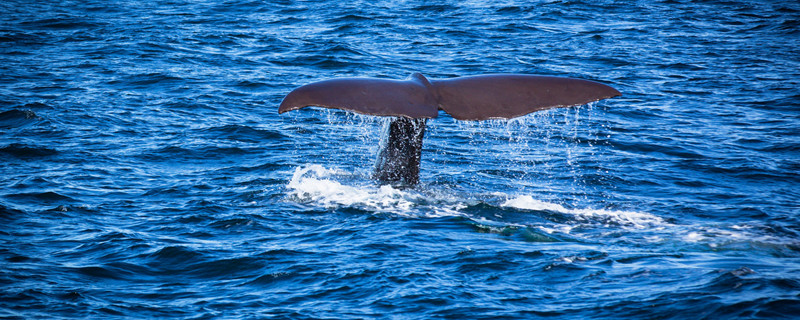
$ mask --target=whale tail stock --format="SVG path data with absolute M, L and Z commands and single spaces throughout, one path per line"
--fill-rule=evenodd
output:
M 419 181 L 419 169 L 421 158 L 422 143 L 425 130 L 425 125 L 426 119 L 415 119 L 404 117 L 399 117 L 390 122 L 388 129 L 388 134 L 386 140 L 382 142 L 382 147 L 379 152 L 374 171 L 373 178 L 384 183 L 389 183 L 398 186 L 411 186 L 416 185 Z
M 419 164 L 426 119 L 436 118 L 440 109 L 459 120 L 508 119 L 551 108 L 576 106 L 621 95 L 619 91 L 609 86 L 593 81 L 569 78 L 514 74 L 492 74 L 437 80 L 429 80 L 419 73 L 414 73 L 406 80 L 359 78 L 332 79 L 313 83 L 296 88 L 284 98 L 278 109 L 279 113 L 314 106 L 346 110 L 369 115 L 398 117 L 390 123 L 388 139 L 379 154 L 374 177 L 382 182 L 413 186 L 418 182 Z

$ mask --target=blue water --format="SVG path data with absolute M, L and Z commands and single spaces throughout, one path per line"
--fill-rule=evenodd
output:
M 0 253 L 0 318 L 292 318 L 459 318 L 658 319 L 797 318 L 800 311 L 800 4 L 792 1 L 276 1 L 5 1 L 0 4 Z M 292 88 L 315 81 L 352 76 L 402 79 L 416 70 L 433 79 L 488 73 L 519 73 L 564 76 L 599 81 L 619 89 L 624 96 L 576 108 L 550 110 L 509 121 L 459 122 L 444 114 L 427 124 L 419 187 L 404 190 L 382 187 L 369 178 L 387 120 L 322 109 L 305 109 L 277 115 L 278 103 Z

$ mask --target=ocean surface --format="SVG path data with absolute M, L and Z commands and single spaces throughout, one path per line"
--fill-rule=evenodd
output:
M 107 318 L 264 319 L 537 319 L 797 319 L 800 315 L 800 3 L 793 1 L 221 1 L 1 1 L 0 7 L 0 319 Z M 511 120 L 457 121 L 444 113 L 429 122 L 423 148 L 420 184 L 411 190 L 382 186 L 369 179 L 388 120 L 313 107 L 278 115 L 278 104 L 293 88 L 316 81 L 342 77 L 405 78 L 414 71 L 435 79 L 491 73 L 519 73 L 571 77 L 598 81 L 618 89 L 624 96 L 574 108 L 554 109 Z

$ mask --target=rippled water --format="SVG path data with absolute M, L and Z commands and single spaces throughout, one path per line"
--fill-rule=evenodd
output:
M 34 3 L 13 0 L 0 3 L 0 230 L 0 317 L 7 318 L 578 318 L 792 318 L 800 314 L 800 72 L 800 4 L 788 1 L 498 1 L 245 2 L 241 1 L 65 1 Z M 346 76 L 403 78 L 416 70 L 433 79 L 494 72 L 566 76 L 598 81 L 616 87 L 624 96 L 578 108 L 551 110 L 508 121 L 457 122 L 444 113 L 427 125 L 419 187 L 405 190 L 381 187 L 369 178 L 386 120 L 320 109 L 277 114 L 277 104 L 292 88 L 314 81 Z

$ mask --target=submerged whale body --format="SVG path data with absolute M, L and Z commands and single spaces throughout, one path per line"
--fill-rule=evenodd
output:
M 397 80 L 366 78 L 348 78 L 327 80 L 304 85 L 293 90 L 284 98 L 277 111 L 281 113 L 312 106 L 346 110 L 369 115 L 396 117 L 389 125 L 388 139 L 379 153 L 373 177 L 381 182 L 401 186 L 412 186 L 418 183 L 422 144 L 425 128 L 425 121 L 436 117 L 441 109 L 456 119 L 465 120 L 508 119 L 547 109 L 580 105 L 621 95 L 619 91 L 609 86 L 594 81 L 557 77 L 516 74 L 493 74 L 437 80 L 429 80 L 420 73 L 414 73 L 406 80 Z

